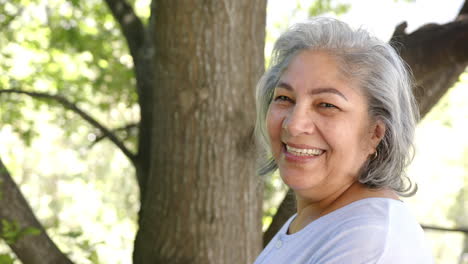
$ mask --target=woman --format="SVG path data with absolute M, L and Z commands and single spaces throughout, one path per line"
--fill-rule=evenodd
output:
M 412 196 L 416 190 L 403 171 L 410 161 L 414 130 L 417 119 L 417 110 L 411 90 L 410 76 L 403 62 L 391 46 L 371 36 L 364 30 L 352 30 L 344 23 L 330 18 L 317 18 L 307 23 L 297 24 L 282 35 L 275 44 L 271 66 L 259 82 L 257 89 L 257 135 L 267 150 L 267 159 L 260 173 L 264 175 L 278 169 L 282 179 L 295 193 L 298 212 L 288 220 L 259 256 L 254 264 L 295 263 L 412 263 L 432 263 L 431 255 L 424 243 L 424 232 L 398 196 Z

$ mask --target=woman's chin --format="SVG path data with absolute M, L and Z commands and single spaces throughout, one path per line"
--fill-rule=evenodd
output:
M 280 172 L 283 182 L 293 190 L 296 191 L 306 190 L 311 189 L 319 185 L 320 181 L 320 180 L 314 177 L 315 178 L 308 177 L 304 177 L 304 174 L 290 174 L 286 173 L 282 174 Z

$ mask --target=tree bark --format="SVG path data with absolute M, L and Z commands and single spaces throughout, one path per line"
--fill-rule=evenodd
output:
M 468 18 L 465 16 L 468 10 L 466 1 L 456 21 L 442 25 L 430 24 L 424 26 L 410 34 L 405 34 L 406 22 L 401 24 L 397 27 L 393 36 L 390 42 L 396 49 L 400 51 L 400 54 L 412 70 L 415 81 L 414 93 L 419 107 L 421 117 L 424 117 L 448 90 L 451 87 L 458 81 L 460 74 L 464 72 L 468 64 Z M 293 195 L 286 195 L 273 219 L 271 224 L 263 236 L 263 244 L 265 247 L 282 226 L 295 212 Z
M 425 25 L 416 31 L 410 34 L 406 34 L 403 32 L 396 31 L 391 41 L 394 47 L 399 50 L 402 57 L 410 67 L 413 73 L 415 80 L 414 94 L 418 102 L 421 116 L 427 114 L 453 84 L 458 81 L 460 74 L 465 71 L 468 60 L 468 19 L 464 19 L 442 25 L 432 24 Z M 404 29 L 405 24 L 401 24 L 400 29 Z
M 0 221 L 5 220 L 11 222 L 15 222 L 22 228 L 33 227 L 41 232 L 37 235 L 28 235 L 22 236 L 15 242 L 9 245 L 18 258 L 25 264 L 37 264 L 50 263 L 65 264 L 72 263 L 58 248 L 53 242 L 34 215 L 26 200 L 17 186 L 9 174 L 6 168 L 0 159 Z M 0 224 L 0 231 L 5 227 Z
M 153 47 L 151 39 L 153 28 L 145 28 L 142 22 L 135 12 L 131 5 L 125 0 L 105 0 L 106 3 L 113 16 L 120 26 L 122 32 L 127 42 L 134 64 L 134 70 L 136 78 L 137 86 L 138 101 L 140 109 L 140 121 L 138 125 L 139 132 L 138 137 L 138 150 L 133 163 L 136 173 L 141 198 L 144 196 L 145 186 L 149 172 L 150 159 L 151 153 L 149 148 L 151 145 L 151 130 L 152 112 L 151 105 L 153 85 Z M 154 17 L 150 17 L 151 22 Z M 151 7 L 153 10 L 154 2 Z
M 154 33 L 155 60 L 152 134 L 151 149 L 151 167 L 142 206 L 139 230 L 135 242 L 134 263 L 252 263 L 261 248 L 261 183 L 255 175 L 252 133 L 254 125 L 254 87 L 264 70 L 263 53 L 265 33 L 266 1 L 241 0 L 237 1 L 199 1 L 161 0 L 156 3 L 154 24 L 148 26 L 157 28 Z

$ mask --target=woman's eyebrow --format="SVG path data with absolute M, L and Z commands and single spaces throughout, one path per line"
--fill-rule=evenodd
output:
M 349 100 L 341 93 L 341 92 L 334 88 L 325 87 L 323 88 L 316 88 L 308 92 L 308 94 L 313 95 L 324 93 L 332 93 L 337 95 L 341 97 L 347 101 Z
M 316 88 L 308 92 L 309 95 L 315 95 L 323 93 L 332 93 L 337 95 L 348 101 L 348 100 L 341 92 L 334 88 L 328 87 L 324 87 L 322 88 Z M 281 81 L 281 82 L 278 83 L 277 88 L 282 88 L 287 90 L 292 91 L 294 90 L 290 84 Z
M 285 82 L 281 81 L 276 85 L 276 88 L 283 88 L 290 91 L 294 91 L 293 90 L 292 86 Z

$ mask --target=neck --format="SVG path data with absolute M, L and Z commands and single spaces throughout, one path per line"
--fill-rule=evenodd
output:
M 341 188 L 330 195 L 322 199 L 312 199 L 301 196 L 296 193 L 297 215 L 293 222 L 290 224 L 289 233 L 294 233 L 300 230 L 313 221 L 320 217 L 358 200 L 373 197 L 381 197 L 394 199 L 398 199 L 398 197 L 393 190 L 385 189 L 372 190 L 357 181 Z

